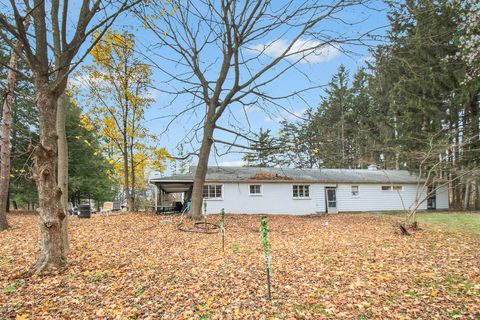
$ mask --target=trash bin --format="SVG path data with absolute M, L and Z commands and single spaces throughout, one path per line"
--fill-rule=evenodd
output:
M 90 218 L 91 216 L 91 206 L 88 204 L 83 204 L 78 206 L 78 212 L 79 210 L 78 217 L 81 218 Z

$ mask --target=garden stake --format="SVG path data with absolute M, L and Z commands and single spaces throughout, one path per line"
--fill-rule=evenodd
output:
M 205 199 L 204 201 L 204 227 L 206 231 L 207 229 L 207 203 Z
M 222 249 L 223 253 L 224 251 L 225 245 L 224 247 L 225 241 L 224 243 L 225 229 L 224 227 L 225 223 L 225 213 L 224 208 L 222 208 L 220 214 L 220 230 L 222 242 Z
M 271 261 L 270 250 L 271 252 L 268 235 L 269 231 L 268 225 L 268 221 L 267 217 L 262 217 L 261 219 L 260 230 L 260 238 L 266 260 L 266 265 L 267 285 L 268 299 L 271 300 L 271 292 L 270 277 Z
M 270 256 L 267 256 L 266 259 L 266 267 L 267 283 L 268 299 L 271 300 L 271 293 L 270 276 Z

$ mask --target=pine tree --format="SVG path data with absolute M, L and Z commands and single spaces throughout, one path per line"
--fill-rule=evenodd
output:
M 245 155 L 243 159 L 246 163 L 246 166 L 268 167 L 273 166 L 277 164 L 275 156 L 277 151 L 276 146 L 276 140 L 271 135 L 271 129 L 264 130 L 261 128 L 259 132 L 255 138 L 256 141 L 251 143 L 250 147 L 252 151 Z

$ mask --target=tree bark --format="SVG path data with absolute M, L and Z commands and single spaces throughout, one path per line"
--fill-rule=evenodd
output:
M 66 120 L 68 100 L 68 96 L 64 93 L 58 98 L 57 104 L 57 108 L 56 129 L 58 137 L 58 170 L 58 185 L 62 193 L 60 199 L 65 218 L 62 227 L 62 236 L 65 250 L 68 252 L 69 248 L 68 229 L 68 151 L 66 131 Z
M 127 211 L 131 211 L 133 206 L 133 202 L 131 196 L 130 190 L 129 171 L 129 163 L 127 149 L 125 144 L 124 146 L 123 160 L 124 164 L 124 188 L 125 196 L 127 200 Z
M 470 185 L 471 187 L 470 181 L 466 180 L 464 184 L 465 185 L 464 194 L 463 205 L 463 209 L 464 211 L 468 210 L 470 201 Z
M 203 187 L 205 182 L 208 165 L 209 156 L 213 142 L 213 126 L 208 119 L 206 119 L 204 128 L 204 132 L 201 145 L 198 163 L 196 168 L 193 187 L 192 192 L 192 199 L 190 211 L 190 215 L 192 219 L 196 220 L 200 220 L 202 217 L 202 209 L 203 191 Z
M 473 209 L 478 210 L 480 209 L 480 182 L 478 179 L 475 183 L 476 189 L 476 195 L 475 208 Z
M 133 141 L 130 147 L 130 159 L 131 179 L 131 191 L 130 196 L 131 202 L 129 206 L 129 211 L 133 211 L 136 210 L 135 205 L 135 190 L 136 184 L 135 165 L 133 147 Z
M 67 261 L 65 244 L 62 231 L 65 219 L 65 215 L 61 201 L 61 197 L 62 193 L 57 184 L 55 169 L 57 157 L 57 141 L 58 137 L 56 131 L 57 107 L 58 93 L 51 90 L 46 77 L 37 77 L 35 82 L 37 106 L 39 111 L 40 123 L 39 121 L 40 144 L 34 148 L 34 166 L 33 170 L 38 192 L 39 204 L 41 239 L 41 250 L 36 265 L 36 272 L 39 273 L 48 270 L 65 266 Z
M 10 135 L 12 120 L 12 103 L 17 72 L 13 71 L 17 69 L 18 59 L 18 52 L 20 52 L 22 47 L 21 43 L 17 40 L 16 47 L 11 52 L 8 75 L 7 76 L 7 85 L 3 100 L 2 119 L 2 134 L 0 162 L 0 231 L 8 229 L 7 212 L 10 177 L 10 169 L 11 165 L 10 160 Z

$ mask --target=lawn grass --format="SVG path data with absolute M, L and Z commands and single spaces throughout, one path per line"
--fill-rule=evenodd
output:
M 442 212 L 426 211 L 426 212 L 417 212 L 417 219 L 421 227 L 432 229 L 437 231 L 456 232 L 456 233 L 460 232 L 474 234 L 480 236 L 480 212 Z M 405 215 L 396 213 L 394 216 L 402 219 Z

